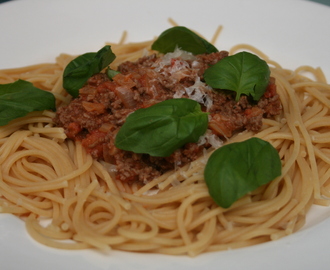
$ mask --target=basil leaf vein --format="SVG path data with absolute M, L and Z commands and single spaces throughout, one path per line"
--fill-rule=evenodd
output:
M 87 81 L 91 76 L 101 71 L 111 63 L 113 62 L 116 57 L 112 51 L 111 46 L 107 45 L 101 49 L 97 52 L 90 52 L 79 56 L 71 61 L 66 67 L 63 74 L 63 88 L 70 94 L 74 97 L 77 97 L 79 94 L 79 90 Z
M 12 83 L 4 84 L 0 85 L 0 126 L 7 125 L 10 121 L 20 117 L 22 117 L 33 111 L 54 110 L 56 109 L 55 104 L 55 98 L 53 94 L 49 92 L 43 90 L 36 87 L 30 82 L 23 80 L 18 80 Z
M 153 43 L 151 48 L 164 54 L 169 52 L 173 52 L 177 47 L 185 51 L 190 52 L 196 55 L 199 54 L 218 52 L 217 48 L 203 38 L 199 36 L 192 31 L 185 27 L 181 26 L 176 26 L 171 28 L 170 28 L 161 33 L 159 37 Z
M 251 95 L 256 102 L 262 97 L 269 83 L 270 73 L 270 69 L 266 62 L 255 55 L 248 52 L 241 52 L 234 55 L 224 58 L 214 65 L 205 70 L 204 76 L 205 82 L 210 86 L 214 88 L 226 90 L 231 90 L 236 92 L 236 100 L 237 102 L 242 94 Z
M 281 162 L 277 150 L 268 142 L 258 138 L 252 138 L 245 141 L 237 143 L 233 143 L 223 146 L 212 153 L 206 165 L 204 172 L 205 180 L 210 194 L 214 201 L 220 206 L 224 208 L 228 208 L 237 200 L 248 193 L 269 182 L 281 175 Z
M 183 98 L 181 99 L 172 99 L 161 102 L 147 108 L 138 109 L 128 116 L 124 124 L 116 135 L 115 144 L 120 149 L 137 153 L 149 154 L 152 156 L 165 157 L 170 155 L 177 149 L 190 142 L 197 142 L 200 136 L 205 133 L 208 125 L 208 114 L 201 111 L 200 104 L 192 100 Z

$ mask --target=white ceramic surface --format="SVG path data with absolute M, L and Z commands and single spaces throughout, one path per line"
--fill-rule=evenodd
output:
M 281 0 L 277 1 L 261 0 L 240 1 L 236 0 L 167 0 L 163 1 L 151 0 L 122 0 L 118 1 L 104 0 L 17 0 L 0 5 L 0 68 L 8 68 L 43 62 L 52 62 L 56 56 L 62 52 L 77 54 L 98 50 L 107 41 L 118 41 L 123 30 L 128 30 L 128 41 L 140 41 L 150 39 L 169 27 L 168 18 L 172 18 L 180 24 L 196 30 L 210 40 L 218 25 L 223 25 L 224 29 L 217 43 L 217 48 L 226 50 L 237 43 L 248 43 L 257 47 L 283 66 L 289 68 L 294 68 L 301 65 L 321 66 L 330 80 L 330 38 L 329 34 L 330 16 L 330 8 L 325 6 L 305 1 Z M 105 254 L 90 250 L 78 251 L 63 251 L 45 247 L 33 241 L 26 233 L 23 222 L 10 215 L 0 213 L 0 270 L 22 269 L 27 270 L 33 269 L 62 270 L 70 269 L 89 270 L 120 269 L 190 269 L 221 269 L 236 270 L 240 269 L 269 270 L 285 269 L 296 270 L 313 269 L 322 270 L 329 269 L 330 259 L 330 208 L 314 207 L 308 215 L 307 224 L 300 232 L 277 241 L 241 249 L 200 255 L 196 258 L 173 256 L 128 253 L 115 251 Z

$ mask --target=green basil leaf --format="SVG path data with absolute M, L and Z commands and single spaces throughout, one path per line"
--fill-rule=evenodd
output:
M 199 36 L 187 28 L 180 26 L 175 26 L 164 31 L 155 41 L 152 45 L 152 49 L 164 53 L 173 52 L 177 47 L 185 51 L 190 52 L 195 55 L 200 54 L 216 52 L 219 50 L 203 38 Z
M 214 152 L 209 159 L 205 168 L 204 175 L 209 192 L 214 201 L 220 206 L 224 208 L 228 208 L 237 200 L 248 193 L 269 182 L 281 175 L 281 163 L 278 152 L 270 143 L 258 138 L 252 138 L 242 142 L 229 144 L 221 147 Z
M 106 72 L 106 73 L 108 77 L 108 78 L 112 80 L 114 76 L 115 76 L 121 72 L 114 70 L 109 67 L 108 68 Z
M 153 156 L 165 157 L 170 155 L 177 149 L 190 142 L 197 142 L 200 136 L 205 133 L 208 125 L 208 114 L 201 111 L 201 105 L 193 100 L 181 98 L 183 99 L 172 99 L 161 102 L 147 108 L 138 109 L 133 113 L 128 116 L 124 124 L 116 135 L 115 144 L 118 148 L 128 151 L 139 153 L 149 154 Z
M 205 82 L 210 86 L 214 88 L 226 90 L 231 90 L 236 92 L 236 100 L 237 102 L 242 94 L 251 95 L 257 102 L 265 92 L 269 82 L 270 74 L 270 69 L 266 62 L 255 55 L 248 52 L 241 52 L 234 55 L 224 58 L 214 65 L 205 70 L 204 76 Z
M 101 49 L 97 52 L 90 52 L 79 56 L 71 61 L 66 67 L 63 74 L 63 88 L 67 90 L 68 93 L 75 97 L 79 96 L 79 90 L 87 81 L 91 76 L 101 71 L 112 62 L 116 58 L 115 54 L 111 51 L 111 46 L 107 45 Z
M 12 120 L 24 116 L 30 112 L 36 111 L 51 110 L 55 110 L 55 98 L 53 94 L 49 92 L 45 91 L 33 86 L 33 84 L 27 81 L 19 80 L 13 83 L 5 84 L 0 85 L 0 126 L 6 125 Z

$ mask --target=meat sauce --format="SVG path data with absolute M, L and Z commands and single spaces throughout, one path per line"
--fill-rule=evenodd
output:
M 251 101 L 249 97 L 243 95 L 237 103 L 232 92 L 212 89 L 204 83 L 203 74 L 206 68 L 216 63 L 228 55 L 226 51 L 195 56 L 186 52 L 178 50 L 160 57 L 155 54 L 141 58 L 135 62 L 124 62 L 118 68 L 119 73 L 111 81 L 105 73 L 96 74 L 89 79 L 85 86 L 80 89 L 79 97 L 72 100 L 70 104 L 58 108 L 55 123 L 63 127 L 68 138 L 80 141 L 87 151 L 95 158 L 115 165 L 116 179 L 127 182 L 138 181 L 145 183 L 169 170 L 185 165 L 201 156 L 205 148 L 219 145 L 223 139 L 229 138 L 237 132 L 244 130 L 259 131 L 262 126 L 262 119 L 272 117 L 280 113 L 281 105 L 274 80 L 272 77 L 263 97 L 257 102 Z M 195 100 L 201 104 L 203 110 L 209 112 L 209 122 L 207 134 L 196 143 L 189 143 L 168 157 L 153 157 L 146 154 L 138 154 L 122 150 L 115 147 L 115 136 L 129 114 L 140 108 L 145 108 L 165 100 L 174 98 L 189 98 Z

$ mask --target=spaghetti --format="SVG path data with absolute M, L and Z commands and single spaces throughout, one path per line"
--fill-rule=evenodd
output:
M 284 112 L 274 119 L 264 119 L 262 131 L 255 133 L 245 131 L 230 138 L 227 143 L 242 141 L 254 136 L 269 141 L 278 151 L 283 164 L 282 176 L 243 197 L 226 210 L 217 206 L 210 197 L 203 178 L 203 171 L 208 154 L 178 170 L 166 173 L 143 186 L 112 180 L 109 165 L 92 159 L 85 151 L 80 142 L 68 141 L 62 129 L 53 125 L 55 113 L 48 111 L 31 113 L 25 117 L 19 118 L 0 128 L 0 212 L 14 214 L 25 221 L 27 231 L 37 241 L 47 246 L 64 249 L 79 249 L 94 248 L 102 250 L 116 249 L 125 251 L 197 255 L 201 253 L 244 247 L 278 239 L 297 231 L 304 225 L 307 212 L 313 204 L 328 206 L 330 194 L 330 111 L 330 88 L 320 68 L 300 67 L 293 71 L 285 69 L 252 46 L 242 44 L 231 48 L 230 54 L 243 50 L 251 51 L 267 61 L 271 68 L 271 76 L 275 77 Z M 58 56 L 55 64 L 44 64 L 0 71 L 0 83 L 4 84 L 23 79 L 31 82 L 36 86 L 54 94 L 58 105 L 68 103 L 71 98 L 62 87 L 62 71 L 73 57 L 65 54 Z M 126 43 L 110 44 L 117 57 L 111 66 L 114 70 L 122 61 L 133 61 L 150 52 L 152 41 L 137 43 Z

